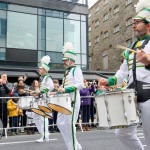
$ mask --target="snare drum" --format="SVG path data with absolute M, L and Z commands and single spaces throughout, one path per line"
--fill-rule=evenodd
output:
M 137 113 L 135 96 L 134 92 L 135 91 L 131 89 L 127 89 L 127 90 L 115 92 L 107 93 L 100 95 L 95 97 L 95 100 L 97 107 L 99 122 L 99 126 L 102 127 L 106 127 L 110 128 L 117 127 L 128 126 L 139 123 L 139 117 Z
M 59 112 L 63 114 L 70 115 L 72 113 L 71 108 L 71 99 L 69 95 L 70 94 L 58 94 L 60 95 L 56 95 L 49 97 L 49 98 L 47 106 L 53 109 L 54 110 Z
M 38 105 L 39 109 L 45 112 L 46 113 L 51 113 L 52 111 L 52 109 L 48 107 L 47 106 L 47 100 L 43 99 L 39 99 L 38 101 Z
M 32 96 L 26 96 L 24 97 L 20 97 L 19 100 L 19 105 L 21 109 L 30 109 L 30 106 L 33 101 L 34 103 L 35 98 Z
M 39 109 L 39 105 L 38 101 L 35 101 L 31 103 L 31 108 L 30 109 L 35 113 L 44 117 L 48 118 L 52 118 L 53 117 L 42 110 Z

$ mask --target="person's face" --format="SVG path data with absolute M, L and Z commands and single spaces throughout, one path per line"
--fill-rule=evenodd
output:
M 19 81 L 18 86 L 22 87 L 23 85 L 24 87 L 24 83 L 21 79 L 21 81 Z
M 7 74 L 2 74 L 1 77 L 2 80 L 7 81 Z
M 46 73 L 45 69 L 41 68 L 39 68 L 38 71 L 41 76 L 45 75 Z
M 13 98 L 13 100 L 16 104 L 17 103 L 19 99 L 17 98 Z
M 57 89 L 59 86 L 59 84 L 55 82 L 52 84 L 54 84 L 54 88 Z
M 39 85 L 38 81 L 36 80 L 35 79 L 34 86 L 36 87 L 40 86 Z
M 74 65 L 74 61 L 67 59 L 69 60 L 63 60 L 63 65 L 64 69 L 68 69 L 69 67 Z
M 148 32 L 147 25 L 149 25 L 143 22 L 145 21 L 141 20 L 134 20 L 132 26 L 134 32 L 134 36 L 138 38 L 144 36 L 148 34 Z
M 70 65 L 70 61 L 68 60 L 63 60 L 63 65 L 64 69 L 67 69 Z

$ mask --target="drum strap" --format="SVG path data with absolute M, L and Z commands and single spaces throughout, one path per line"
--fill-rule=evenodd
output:
M 133 66 L 132 65 L 133 77 L 133 82 L 135 89 L 135 94 L 137 97 L 137 101 L 139 102 L 143 101 L 141 102 L 148 100 L 147 98 L 149 98 L 145 95 L 147 95 L 147 92 L 142 90 L 144 89 L 142 88 L 143 84 L 147 84 L 139 81 L 137 81 L 136 74 L 136 53 L 134 53 Z M 139 49 L 143 49 L 148 42 L 149 42 L 150 38 L 150 37 L 146 39 L 140 47 L 137 48 Z M 137 42 L 133 45 L 133 47 L 134 49 Z M 141 95 L 143 96 L 141 98 L 140 94 Z M 129 86 L 129 89 L 131 86 L 133 85 Z M 141 94 L 143 93 L 144 93 L 146 94 Z

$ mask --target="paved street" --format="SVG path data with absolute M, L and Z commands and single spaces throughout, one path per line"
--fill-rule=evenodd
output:
M 35 150 L 33 149 L 40 150 L 66 150 L 62 137 L 60 133 L 52 133 L 50 136 L 50 142 L 44 143 L 36 143 L 35 140 L 41 137 L 40 136 L 39 134 L 31 135 L 26 135 L 10 136 L 9 135 L 7 139 L 5 138 L 1 139 L 0 144 L 0 149 L 7 150 Z M 122 148 L 122 146 L 116 137 L 115 138 L 114 131 L 112 130 L 93 130 L 88 132 L 84 132 L 78 131 L 77 134 L 78 140 L 79 140 L 84 150 L 126 150 Z M 138 136 L 142 142 L 145 147 L 146 150 L 146 146 L 144 142 L 144 139 L 143 134 L 141 128 L 138 128 Z

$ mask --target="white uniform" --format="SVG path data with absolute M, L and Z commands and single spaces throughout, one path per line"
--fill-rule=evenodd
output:
M 74 68 L 73 68 L 69 71 L 67 76 L 63 79 L 64 86 L 66 93 L 70 93 L 71 98 L 74 103 L 72 110 L 72 115 L 66 115 L 59 113 L 58 112 L 57 121 L 57 125 L 60 131 L 61 132 L 68 150 L 73 150 L 82 149 L 81 145 L 78 142 L 76 138 L 76 129 L 75 125 L 77 121 L 80 107 L 80 97 L 79 90 L 83 88 L 83 77 L 81 69 L 77 67 L 76 67 Z M 68 92 L 70 91 L 74 90 L 72 89 L 77 89 L 72 92 Z M 76 94 L 76 98 L 75 96 Z
M 49 138 L 49 134 L 48 127 L 49 124 L 48 123 L 48 118 L 43 119 L 45 118 L 44 117 L 36 114 L 34 112 L 34 114 L 33 118 L 37 128 L 39 132 L 42 136 L 42 137 L 44 141 L 44 135 L 46 140 L 50 139 Z M 43 97 L 46 98 L 46 94 L 48 94 L 49 96 L 49 94 L 54 88 L 53 82 L 51 78 L 51 77 L 48 76 L 48 74 L 44 75 L 46 76 L 41 77 L 42 83 L 41 81 L 40 89 L 40 93 L 43 94 Z M 45 123 L 45 128 L 44 126 Z M 45 130 L 45 135 L 44 133 Z
M 116 131 L 115 132 L 126 149 L 127 150 L 144 150 L 144 148 L 142 144 L 138 138 L 136 134 L 137 130 L 136 131 L 137 126 L 134 126 L 130 127 L 122 129 L 116 129 Z M 147 149 L 150 149 L 150 129 L 149 131 L 150 123 L 150 99 L 145 102 L 140 102 L 139 101 L 138 106 L 141 111 L 141 114 L 142 126 L 145 138 L 145 139 L 147 145 Z M 120 68 L 120 70 L 118 70 L 115 76 L 117 80 L 117 84 L 118 84 L 122 83 L 123 79 L 127 77 L 128 74 L 129 76 L 129 86 L 133 81 L 133 75 L 132 70 L 133 58 L 134 54 L 132 53 L 129 55 L 128 64 L 126 58 Z M 146 83 L 150 83 L 150 70 L 146 69 L 144 65 L 141 63 L 137 62 L 136 65 L 136 77 L 138 81 L 141 81 Z M 150 54 L 150 40 L 147 45 L 145 45 L 144 51 Z M 140 47 L 144 41 L 144 40 L 139 42 L 138 43 Z

